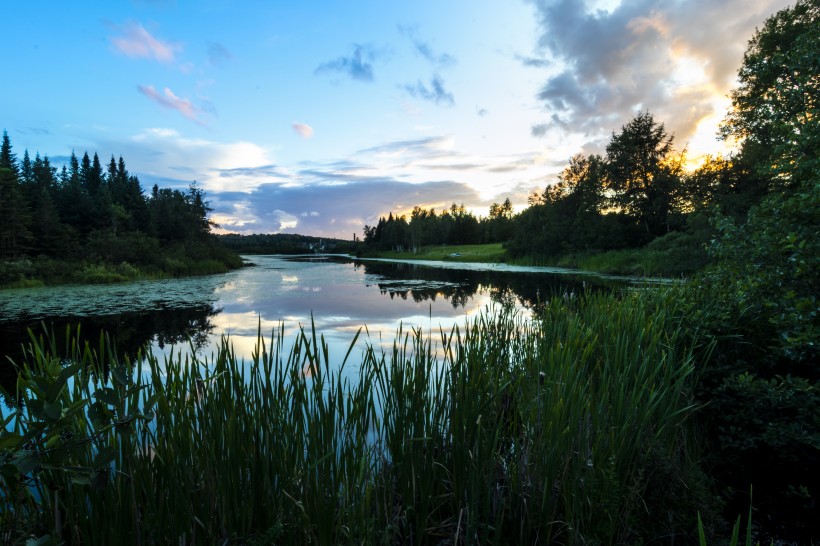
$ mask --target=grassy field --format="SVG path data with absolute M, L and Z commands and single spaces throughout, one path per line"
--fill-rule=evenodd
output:
M 469 245 L 446 245 L 426 246 L 421 248 L 416 252 L 403 252 L 385 251 L 370 253 L 366 257 L 372 257 L 409 260 L 429 260 L 463 262 L 482 262 L 495 263 L 504 262 L 506 257 L 506 251 L 500 242 L 491 244 Z
M 704 251 L 700 248 L 674 247 L 667 248 L 657 244 L 651 244 L 643 248 L 583 254 L 572 254 L 558 257 L 546 258 L 524 257 L 516 259 L 510 259 L 501 243 L 474 245 L 440 245 L 423 247 L 416 252 L 403 252 L 385 251 L 369 253 L 364 257 L 373 257 L 404 260 L 432 260 L 458 262 L 510 263 L 516 265 L 525 265 L 559 267 L 611 274 L 662 277 L 675 277 L 692 274 L 706 263 Z

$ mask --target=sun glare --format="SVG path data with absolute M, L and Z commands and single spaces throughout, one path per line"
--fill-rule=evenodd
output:
M 726 155 L 734 149 L 733 143 L 718 139 L 718 130 L 721 122 L 731 104 L 729 99 L 716 97 L 712 103 L 713 114 L 704 117 L 698 122 L 696 130 L 688 142 L 686 168 L 692 170 L 700 166 L 707 155 Z

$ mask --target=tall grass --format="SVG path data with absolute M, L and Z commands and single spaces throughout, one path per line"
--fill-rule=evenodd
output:
M 250 362 L 237 360 L 226 338 L 215 357 L 203 360 L 180 352 L 161 361 L 150 354 L 141 362 L 119 362 L 104 340 L 94 349 L 76 342 L 66 349 L 73 365 L 68 367 L 48 339 L 32 339 L 0 444 L 0 497 L 4 543 L 45 536 L 82 544 L 371 544 L 506 543 L 614 544 L 684 535 L 696 540 L 696 501 L 646 502 L 680 488 L 669 476 L 684 476 L 689 454 L 687 417 L 691 410 L 692 352 L 679 343 L 671 313 L 632 296 L 593 295 L 582 301 L 553 299 L 536 320 L 526 320 L 505 312 L 484 314 L 461 327 L 432 336 L 418 330 L 398 332 L 391 351 L 378 351 L 357 335 L 346 355 L 331 355 L 322 337 L 311 326 L 286 348 L 283 328 L 260 340 Z

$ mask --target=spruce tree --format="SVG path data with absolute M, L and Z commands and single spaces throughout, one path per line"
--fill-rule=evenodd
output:
M 16 158 L 12 151 L 12 147 L 7 132 L 4 130 L 2 142 L 0 146 L 0 257 L 6 258 L 19 256 L 24 252 L 31 237 L 28 227 L 29 218 L 28 209 L 21 191 L 19 180 L 19 173 Z

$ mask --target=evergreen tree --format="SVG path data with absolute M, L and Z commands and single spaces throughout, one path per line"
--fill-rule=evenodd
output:
M 61 186 L 57 203 L 61 220 L 84 235 L 89 233 L 95 225 L 91 201 L 84 185 L 91 170 L 91 163 L 86 152 L 81 166 L 74 152 L 72 152 L 69 163 L 67 180 Z
M 673 226 L 671 216 L 675 209 L 675 197 L 680 181 L 682 160 L 674 157 L 673 136 L 667 133 L 662 123 L 657 123 L 649 112 L 642 112 L 625 125 L 619 134 L 613 133 L 610 143 L 606 148 L 606 157 L 608 188 L 612 193 L 612 205 L 619 209 L 644 226 L 647 237 L 642 241 L 635 241 L 640 244 L 651 238 L 669 232 Z
M 17 257 L 24 252 L 31 237 L 28 227 L 29 218 L 28 209 L 20 188 L 18 167 L 7 132 L 4 130 L 2 142 L 0 146 L 0 258 Z

